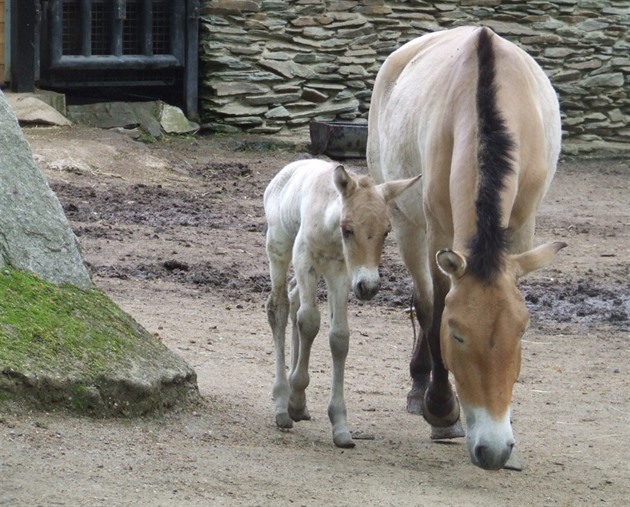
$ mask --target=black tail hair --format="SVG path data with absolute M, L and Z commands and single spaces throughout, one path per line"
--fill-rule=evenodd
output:
M 487 28 L 481 28 L 477 43 L 478 77 L 476 99 L 478 123 L 478 150 L 477 159 L 479 172 L 476 204 L 477 222 L 477 230 L 469 244 L 468 268 L 482 280 L 492 280 L 502 267 L 503 259 L 507 249 L 507 231 L 501 224 L 500 192 L 505 187 L 505 179 L 513 170 L 512 150 L 515 144 L 497 105 L 496 60 L 493 45 L 493 32 Z

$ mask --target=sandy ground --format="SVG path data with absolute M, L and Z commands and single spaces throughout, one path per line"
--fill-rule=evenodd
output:
M 463 439 L 444 445 L 430 441 L 430 429 L 422 419 L 405 412 L 412 330 L 406 311 L 410 284 L 392 239 L 388 241 L 383 262 L 384 288 L 374 302 L 350 304 L 352 334 L 345 390 L 351 428 L 367 437 L 348 451 L 333 446 L 326 410 L 329 395 L 330 365 L 325 324 L 315 346 L 308 392 L 312 420 L 296 424 L 292 431 L 278 431 L 274 423 L 271 393 L 274 372 L 271 337 L 263 307 L 269 288 L 264 247 L 263 188 L 282 165 L 307 153 L 278 150 L 266 141 L 223 137 L 169 140 L 153 144 L 139 144 L 120 133 L 72 128 L 25 130 L 34 152 L 73 225 L 97 285 L 197 370 L 202 403 L 163 417 L 127 420 L 98 420 L 50 413 L 0 414 L 0 506 L 184 506 L 255 505 L 415 506 L 424 505 L 483 506 L 627 505 L 630 494 L 630 169 L 626 160 L 564 160 L 540 213 L 537 243 L 561 238 L 569 244 L 552 266 L 525 279 L 521 286 L 532 312 L 532 324 L 524 339 L 522 373 L 514 391 L 513 424 L 524 471 L 486 472 L 471 465 Z M 364 170 L 359 160 L 348 164 Z

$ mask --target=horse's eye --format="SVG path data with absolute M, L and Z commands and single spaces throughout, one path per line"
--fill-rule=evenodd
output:
M 458 342 L 459 343 L 464 343 L 464 339 L 459 336 L 455 334 L 452 335 L 452 336 L 454 340 Z
M 343 237 L 346 239 L 350 238 L 354 233 L 353 229 L 350 226 L 346 225 L 342 225 L 341 228 Z

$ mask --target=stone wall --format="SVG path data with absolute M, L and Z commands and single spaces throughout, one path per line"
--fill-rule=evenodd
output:
M 366 121 L 374 78 L 384 59 L 402 44 L 425 33 L 465 24 L 486 24 L 530 53 L 548 73 L 560 97 L 565 138 L 575 141 L 600 141 L 630 143 L 630 6 L 627 0 L 609 1 L 581 0 L 529 1 L 469 0 L 430 2 L 426 1 L 346 0 L 216 0 L 205 2 L 201 26 L 201 112 L 204 127 L 217 132 L 273 133 L 305 128 L 311 120 Z

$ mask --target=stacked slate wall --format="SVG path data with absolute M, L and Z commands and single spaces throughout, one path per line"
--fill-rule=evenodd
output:
M 402 44 L 425 33 L 466 24 L 486 25 L 523 48 L 536 59 L 549 75 L 560 97 L 565 139 L 630 143 L 630 4 L 627 0 L 609 1 L 581 0 L 530 1 L 472 0 L 449 1 L 323 0 L 206 0 L 201 21 L 201 69 L 200 95 L 203 126 L 215 132 L 247 132 L 267 134 L 299 130 L 307 126 L 311 119 L 366 122 L 374 78 L 384 59 Z

